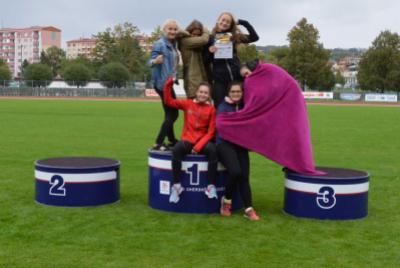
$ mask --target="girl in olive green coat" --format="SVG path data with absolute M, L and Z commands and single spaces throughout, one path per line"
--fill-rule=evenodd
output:
M 188 99 L 189 98 L 194 98 L 197 89 L 200 83 L 208 80 L 207 74 L 207 70 L 204 64 L 203 59 L 203 50 L 204 46 L 208 43 L 209 39 L 209 33 L 207 29 L 203 27 L 202 23 L 196 20 L 192 21 L 184 32 L 182 32 L 178 41 L 178 47 L 181 53 L 183 64 L 184 88 Z

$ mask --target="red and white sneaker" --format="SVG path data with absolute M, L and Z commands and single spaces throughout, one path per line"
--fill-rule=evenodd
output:
M 256 221 L 260 220 L 260 218 L 256 213 L 256 212 L 251 206 L 249 209 L 248 207 L 245 211 L 244 217 L 245 217 L 252 221 Z
M 229 201 L 224 198 L 226 197 L 222 197 L 221 199 L 221 203 L 220 214 L 223 216 L 227 216 L 225 217 L 231 216 L 231 209 L 232 205 L 231 202 L 227 202 Z

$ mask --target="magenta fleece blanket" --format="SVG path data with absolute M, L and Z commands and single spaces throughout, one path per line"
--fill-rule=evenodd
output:
M 226 140 L 258 153 L 279 164 L 291 170 L 301 174 L 312 175 L 322 175 L 325 173 L 315 170 L 309 125 L 305 102 L 300 88 L 296 80 L 280 67 L 272 64 L 261 64 L 245 79 L 244 86 L 244 108 L 237 112 L 221 113 L 217 118 L 217 129 L 221 137 Z

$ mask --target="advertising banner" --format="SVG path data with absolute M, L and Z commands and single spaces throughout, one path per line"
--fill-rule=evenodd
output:
M 302 92 L 305 99 L 321 99 L 332 100 L 333 98 L 333 93 L 331 92 Z
M 340 98 L 341 100 L 350 101 L 357 101 L 361 100 L 362 96 L 362 94 L 358 93 L 340 93 Z
M 368 102 L 397 102 L 398 100 L 397 95 L 395 94 L 366 94 L 365 97 L 365 101 Z

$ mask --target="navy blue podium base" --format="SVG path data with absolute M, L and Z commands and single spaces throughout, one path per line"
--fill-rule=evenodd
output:
M 345 220 L 360 219 L 366 217 L 368 213 L 368 203 L 369 175 L 367 172 L 349 169 L 324 167 L 317 167 L 317 169 L 328 173 L 323 176 L 308 176 L 289 171 L 285 171 L 285 186 L 284 211 L 289 214 L 298 217 L 325 220 Z
M 179 203 L 170 203 L 169 199 L 172 177 L 171 152 L 167 151 L 166 152 L 149 150 L 149 156 L 148 160 L 149 170 L 149 206 L 156 209 L 164 211 L 180 213 L 190 213 L 205 214 L 220 213 L 221 198 L 224 194 L 224 183 L 226 174 L 224 167 L 220 165 L 218 167 L 218 175 L 216 184 L 218 199 L 210 199 L 204 194 L 207 184 L 207 173 L 208 165 L 205 155 L 187 155 L 182 163 L 182 178 L 181 183 L 184 189 L 181 195 Z M 238 192 L 233 196 L 232 205 L 232 210 L 237 210 L 243 207 Z
M 51 206 L 78 207 L 95 206 L 109 204 L 119 201 L 120 197 L 119 184 L 119 174 L 120 162 L 116 160 L 105 158 L 83 157 L 68 157 L 64 158 L 55 158 L 39 160 L 35 162 L 35 174 L 36 194 L 35 198 L 38 203 Z

